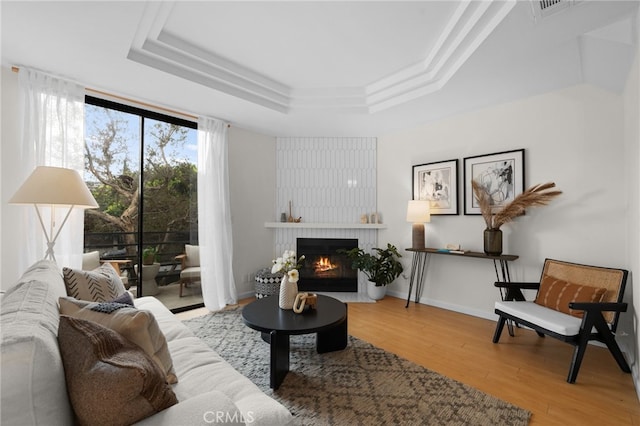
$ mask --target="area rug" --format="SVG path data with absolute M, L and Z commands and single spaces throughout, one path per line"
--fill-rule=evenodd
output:
M 315 335 L 290 336 L 290 371 L 277 391 L 269 388 L 269 345 L 261 339 L 260 333 L 245 326 L 239 309 L 218 312 L 184 321 L 192 331 L 231 364 L 234 368 L 254 382 L 264 392 L 280 402 L 293 413 L 296 425 L 528 425 L 529 412 L 456 381 L 443 376 L 349 335 L 348 346 L 345 350 L 317 355 L 315 348 Z

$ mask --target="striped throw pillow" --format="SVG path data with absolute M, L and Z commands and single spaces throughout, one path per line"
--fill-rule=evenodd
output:
M 63 267 L 63 276 L 68 296 L 81 300 L 96 302 L 106 302 L 114 299 L 122 295 L 126 290 L 122 281 L 113 267 L 110 264 L 106 263 L 95 269 L 88 271 Z
M 539 290 L 534 303 L 574 316 L 581 318 L 584 311 L 571 309 L 569 307 L 569 302 L 600 302 L 606 292 L 605 288 L 592 287 L 575 284 L 549 276 L 545 276 L 541 281 Z

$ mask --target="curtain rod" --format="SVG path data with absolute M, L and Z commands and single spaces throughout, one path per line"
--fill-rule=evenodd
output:
M 167 108 L 136 100 L 122 96 L 99 90 L 86 87 L 85 90 L 91 93 L 109 97 L 144 107 L 162 111 L 188 118 L 197 121 L 198 117 L 191 114 L 186 113 Z
M 140 101 L 122 96 L 99 90 L 86 87 L 85 86 L 85 90 L 92 93 L 101 95 L 109 97 L 123 101 L 150 108 L 167 112 L 173 114 L 182 116 L 197 121 L 198 117 L 194 115 L 163 107 Z M 19 72 L 20 68 L 15 66 L 11 66 L 11 71 L 17 73 Z M 227 124 L 227 127 L 230 128 L 232 124 Z

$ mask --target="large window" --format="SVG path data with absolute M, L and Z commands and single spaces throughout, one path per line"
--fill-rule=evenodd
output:
M 88 96 L 85 105 L 85 180 L 99 204 L 99 209 L 86 211 L 85 224 L 85 252 L 99 250 L 102 259 L 129 260 L 127 271 L 129 283 L 138 296 L 155 295 L 173 311 L 202 304 L 200 285 L 190 285 L 179 298 L 179 282 L 180 265 L 175 256 L 184 252 L 184 244 L 197 244 L 197 138 L 196 123 Z M 143 254 L 155 253 L 154 265 L 142 265 Z

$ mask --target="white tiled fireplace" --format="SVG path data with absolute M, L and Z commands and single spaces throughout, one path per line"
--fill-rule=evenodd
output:
M 276 142 L 277 198 L 274 222 L 265 224 L 275 231 L 275 253 L 280 254 L 286 249 L 295 250 L 297 238 L 356 238 L 361 249 L 368 251 L 377 246 L 377 230 L 385 226 L 380 224 L 361 224 L 361 216 L 377 213 L 376 192 L 376 138 L 278 138 Z M 358 293 L 366 293 L 366 277 L 360 272 L 358 283 Z M 287 217 L 301 218 L 300 223 L 281 223 L 282 213 Z

